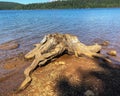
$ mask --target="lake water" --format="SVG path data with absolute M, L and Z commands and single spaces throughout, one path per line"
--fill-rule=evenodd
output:
M 98 8 L 94 9 L 74 9 L 54 10 L 4 10 L 0 11 L 0 43 L 3 43 L 12 40 L 21 40 L 21 42 L 27 42 L 27 45 L 29 42 L 34 43 L 39 42 L 45 34 L 57 32 L 64 33 L 70 33 L 78 36 L 81 41 L 87 44 L 91 44 L 95 39 L 99 39 L 108 40 L 110 41 L 112 46 L 117 49 L 120 49 L 120 39 L 119 41 L 120 35 L 120 8 Z
M 80 9 L 60 10 L 24 10 L 26 11 L 21 10 L 17 11 L 11 10 L 0 11 L 0 43 L 2 43 L 11 40 L 17 39 L 23 37 L 31 37 L 35 35 L 40 35 L 42 36 L 49 33 L 59 32 L 64 33 L 71 33 L 76 35 L 80 37 L 81 40 L 90 41 L 91 41 L 95 38 L 100 38 L 114 42 L 118 41 L 118 40 L 120 36 L 120 9 L 118 8 L 102 8 L 100 9 Z

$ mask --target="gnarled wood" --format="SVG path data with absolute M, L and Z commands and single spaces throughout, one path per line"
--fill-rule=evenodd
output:
M 29 83 L 32 79 L 31 80 L 30 74 L 37 66 L 38 65 L 40 66 L 45 64 L 48 60 L 52 60 L 55 57 L 61 54 L 66 51 L 69 54 L 75 54 L 75 56 L 79 57 L 80 55 L 84 55 L 89 57 L 92 58 L 95 56 L 105 58 L 105 60 L 110 61 L 108 60 L 103 56 L 97 53 L 98 52 L 101 50 L 101 46 L 97 44 L 89 46 L 86 45 L 80 42 L 76 36 L 68 34 L 60 34 L 56 33 L 54 34 L 49 34 L 46 36 L 44 38 L 41 42 L 42 43 L 36 44 L 35 45 L 36 47 L 31 51 L 27 54 L 26 53 L 25 58 L 29 59 L 30 58 L 35 57 L 35 58 L 32 64 L 26 69 L 25 69 L 24 73 L 26 78 L 21 85 L 18 90 L 21 90 L 25 88 Z

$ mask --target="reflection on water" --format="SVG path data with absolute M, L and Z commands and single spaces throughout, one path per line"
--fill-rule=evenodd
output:
M 6 10 L 0 11 L 0 43 L 3 43 L 7 41 L 12 40 L 19 39 L 19 41 L 24 42 L 34 43 L 40 41 L 45 34 L 57 32 L 66 33 L 71 33 L 77 35 L 81 41 L 87 44 L 88 44 L 92 43 L 93 40 L 97 38 L 99 39 L 108 40 L 111 42 L 111 46 L 113 46 L 118 49 L 120 49 L 120 40 L 119 42 L 120 34 L 120 8 L 97 8 L 95 9 L 74 9 L 54 10 L 10 10 Z

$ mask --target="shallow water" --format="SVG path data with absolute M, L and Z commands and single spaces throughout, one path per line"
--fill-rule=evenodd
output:
M 81 40 L 89 41 L 93 40 L 95 38 L 100 38 L 112 41 L 113 42 L 117 41 L 120 36 L 120 13 L 120 9 L 118 8 L 102 8 L 100 9 L 72 9 L 66 10 L 68 9 L 62 10 L 18 10 L 10 10 L 0 11 L 0 43 L 6 42 L 7 41 L 16 39 L 22 37 L 29 36 L 31 37 L 35 35 L 40 35 L 42 36 L 46 34 L 56 32 L 60 32 L 65 33 L 65 32 L 74 34 L 79 36 Z
M 110 46 L 118 51 L 119 54 L 120 52 L 119 53 L 120 45 L 120 39 L 119 41 L 120 35 L 120 8 L 96 8 L 94 9 L 76 9 L 50 10 L 6 10 L 0 11 L 0 44 L 11 40 L 15 40 L 17 39 L 21 44 L 21 46 L 32 44 L 40 41 L 45 34 L 57 32 L 64 33 L 71 33 L 78 36 L 81 41 L 87 44 L 92 44 L 95 39 L 99 39 L 106 40 L 110 41 Z

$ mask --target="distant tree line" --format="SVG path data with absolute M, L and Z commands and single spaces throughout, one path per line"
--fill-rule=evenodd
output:
M 60 9 L 65 8 L 96 8 L 111 7 L 120 7 L 120 0 L 62 0 L 64 1 L 59 0 L 59 1 L 45 3 L 41 3 L 31 4 L 19 6 L 18 5 L 17 9 L 52 9 L 56 8 Z
M 72 8 L 101 8 L 116 7 L 120 7 L 120 0 L 58 0 L 58 1 L 43 3 L 36 3 L 24 5 L 22 3 L 22 5 L 20 4 L 16 6 L 13 8 L 11 9 L 57 9 Z
M 22 6 L 22 4 L 10 2 L 2 2 L 1 0 L 0 5 L 0 10 L 5 10 L 12 9 L 16 9 L 18 5 L 19 6 Z

